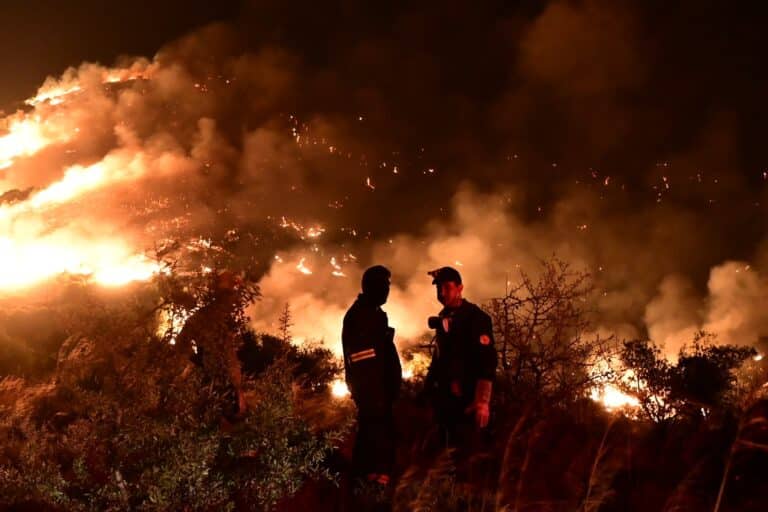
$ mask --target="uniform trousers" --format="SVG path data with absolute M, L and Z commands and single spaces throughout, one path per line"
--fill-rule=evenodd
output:
M 396 432 L 393 411 L 393 402 L 388 400 L 382 400 L 374 402 L 361 401 L 357 403 L 358 411 L 358 428 L 353 453 L 353 466 L 357 475 L 382 474 L 391 475 L 394 466 L 396 447 Z

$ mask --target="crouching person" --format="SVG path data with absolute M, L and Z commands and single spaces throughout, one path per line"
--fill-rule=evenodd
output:
M 400 362 L 394 342 L 394 329 L 389 326 L 387 315 L 380 307 L 386 303 L 390 287 L 390 271 L 382 266 L 374 266 L 364 272 L 362 280 L 362 292 L 346 313 L 343 322 L 342 339 L 346 381 L 358 411 L 358 430 L 353 453 L 353 463 L 355 474 L 371 482 L 387 486 L 392 476 L 396 447 L 393 405 L 398 395 L 402 377 Z

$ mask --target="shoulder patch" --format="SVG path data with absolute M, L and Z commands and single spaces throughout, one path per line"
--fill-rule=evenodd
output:
M 485 334 L 484 334 L 480 336 L 479 340 L 481 345 L 490 345 L 490 343 L 491 341 L 489 336 Z

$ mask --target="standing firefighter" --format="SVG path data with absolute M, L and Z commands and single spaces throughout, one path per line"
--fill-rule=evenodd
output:
M 205 385 L 209 386 L 221 399 L 221 417 L 228 422 L 232 422 L 245 412 L 246 404 L 242 389 L 242 376 L 240 363 L 237 354 L 243 319 L 238 316 L 242 300 L 242 283 L 238 276 L 229 271 L 223 271 L 214 278 L 210 300 L 187 320 L 176 341 L 176 346 L 182 353 L 190 355 L 192 361 L 201 368 Z
M 390 287 L 390 271 L 382 266 L 373 266 L 365 271 L 362 278 L 362 292 L 344 316 L 342 336 L 346 381 L 358 411 L 358 430 L 353 456 L 353 464 L 358 475 L 365 476 L 369 481 L 387 485 L 393 468 L 395 449 L 395 430 L 393 414 L 393 404 L 398 395 L 402 377 L 400 362 L 394 343 L 394 329 L 389 327 L 387 315 L 380 307 L 386 303 Z
M 425 383 L 427 393 L 432 399 L 434 409 L 444 442 L 449 446 L 468 448 L 478 430 L 487 426 L 490 414 L 490 401 L 497 360 L 490 317 L 476 305 L 462 298 L 463 285 L 459 272 L 449 266 L 429 272 L 433 279 L 432 283 L 436 286 L 438 300 L 444 307 L 436 317 L 429 317 L 429 326 L 436 330 L 436 345 Z

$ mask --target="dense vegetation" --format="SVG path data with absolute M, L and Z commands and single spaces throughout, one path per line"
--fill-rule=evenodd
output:
M 465 458 L 440 449 L 417 375 L 406 383 L 397 410 L 400 443 L 397 480 L 389 495 L 378 495 L 349 481 L 346 470 L 353 433 L 351 402 L 330 396 L 329 385 L 341 370 L 330 352 L 321 346 L 297 347 L 290 343 L 290 311 L 286 308 L 279 337 L 251 331 L 244 311 L 259 291 L 246 281 L 238 307 L 239 357 L 246 376 L 247 414 L 233 422 L 223 420 L 219 412 L 224 405 L 197 367 L 171 344 L 183 318 L 210 298 L 210 279 L 202 274 L 169 273 L 161 279 L 117 292 L 96 289 L 85 283 L 68 283 L 55 301 L 2 315 L 4 351 L 0 362 L 0 507 L 10 510 L 357 510 L 384 504 L 396 510 L 617 511 L 763 510 L 768 497 L 763 475 L 768 468 L 768 402 L 765 398 L 766 367 L 752 348 L 719 345 L 715 337 L 701 332 L 671 363 L 651 341 L 606 339 L 593 334 L 591 315 L 581 299 L 591 293 L 588 277 L 555 260 L 546 262 L 539 277 L 522 276 L 521 285 L 486 306 L 494 317 L 501 357 L 493 407 L 494 416 L 482 449 Z M 608 382 L 639 397 L 639 407 L 609 413 L 588 397 L 591 388 Z M 424 357 L 427 347 L 414 347 L 404 357 Z M 618 366 L 605 366 L 606 357 L 622 363 Z

